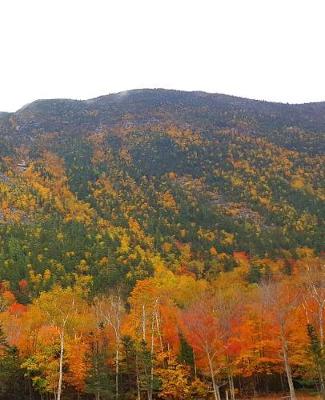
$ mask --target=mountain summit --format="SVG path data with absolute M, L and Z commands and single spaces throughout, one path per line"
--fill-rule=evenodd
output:
M 63 99 L 38 100 L 23 107 L 15 113 L 0 113 L 0 134 L 10 136 L 14 132 L 21 137 L 25 136 L 30 137 L 51 131 L 63 131 L 67 134 L 82 134 L 100 129 L 121 126 L 135 126 L 158 124 L 174 124 L 180 127 L 186 127 L 211 132 L 218 129 L 235 129 L 250 136 L 267 138 L 270 142 L 281 145 L 287 148 L 314 153 L 320 153 L 324 151 L 325 113 L 325 102 L 295 105 L 252 100 L 220 94 L 210 94 L 202 92 L 189 92 L 159 89 L 144 89 L 142 90 L 132 90 L 82 101 Z

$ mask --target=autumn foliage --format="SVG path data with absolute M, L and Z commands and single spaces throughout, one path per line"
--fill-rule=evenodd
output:
M 140 91 L 115 100 L 102 98 L 87 103 L 77 102 L 65 109 L 65 101 L 37 103 L 0 120 L 0 399 L 97 399 L 216 399 L 245 398 L 273 392 L 294 399 L 300 388 L 324 394 L 325 291 L 324 286 L 324 159 L 320 149 L 324 113 L 312 107 L 266 104 L 225 97 L 162 91 Z

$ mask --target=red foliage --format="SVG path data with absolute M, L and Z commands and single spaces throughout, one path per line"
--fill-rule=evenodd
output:
M 22 314 L 27 311 L 27 307 L 25 305 L 15 302 L 8 308 L 8 310 L 10 314 L 18 316 Z
M 233 252 L 233 256 L 236 260 L 240 261 L 240 260 L 244 261 L 248 261 L 249 260 L 249 256 L 246 252 L 242 251 L 235 251 Z
M 24 290 L 28 285 L 28 284 L 27 280 L 23 279 L 19 281 L 19 286 L 21 290 Z

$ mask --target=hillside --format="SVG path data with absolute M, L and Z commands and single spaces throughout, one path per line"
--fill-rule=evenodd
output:
M 180 335 L 184 322 L 191 331 L 191 317 L 185 312 L 187 308 L 202 317 L 202 307 L 192 303 L 202 293 L 211 293 L 217 288 L 230 290 L 226 297 L 237 299 L 236 312 L 245 314 L 238 304 L 258 304 L 256 291 L 261 283 L 273 277 L 286 281 L 294 293 L 307 264 L 321 269 L 325 234 L 324 229 L 325 102 L 297 105 L 263 102 L 224 95 L 156 89 L 130 91 L 83 101 L 62 99 L 38 100 L 13 113 L 0 113 L 0 316 L 3 310 L 3 325 L 9 341 L 20 349 L 24 374 L 33 382 L 36 399 L 39 393 L 55 393 L 55 380 L 40 359 L 35 360 L 25 332 L 18 341 L 14 333 L 16 324 L 32 328 L 33 313 L 48 313 L 40 304 L 52 304 L 55 294 L 68 302 L 73 289 L 80 297 L 80 310 L 86 308 L 100 296 L 119 291 L 129 319 L 126 336 L 138 335 L 141 326 L 140 315 L 148 299 L 163 299 L 169 327 L 175 327 L 179 311 L 185 313 L 177 331 L 159 332 L 158 320 L 152 345 L 172 347 L 176 358 L 156 359 L 159 366 L 179 361 L 180 353 L 189 351 L 192 355 L 187 364 L 194 368 L 192 351 L 198 345 L 185 328 Z M 267 348 L 265 355 L 252 348 L 255 366 L 237 363 L 232 373 L 248 391 L 270 383 L 278 391 L 277 377 L 285 373 L 278 355 L 280 343 L 259 337 Z M 115 388 L 112 355 L 95 352 L 90 336 L 103 334 L 101 321 L 86 334 L 78 327 L 85 353 L 112 359 L 102 368 L 110 368 L 109 383 L 101 376 L 101 385 Z M 65 382 L 72 399 L 75 393 L 97 393 L 94 366 L 87 379 L 80 370 Z M 304 365 L 301 348 L 307 347 L 304 333 L 296 340 L 299 344 L 293 360 L 296 376 L 314 384 L 308 372 L 311 355 Z M 236 319 L 236 337 L 258 334 L 253 325 L 241 325 Z M 254 346 L 237 340 L 228 343 L 233 352 L 229 359 L 242 355 L 243 346 Z M 203 355 L 198 361 L 204 382 L 209 379 Z M 135 385 L 134 371 L 128 372 L 126 360 L 123 374 Z M 265 336 L 277 325 L 267 320 Z M 153 358 L 153 346 L 150 351 L 143 349 L 142 356 Z M 67 369 L 82 361 L 66 359 Z M 53 366 L 58 360 L 58 347 L 53 348 Z M 102 399 L 110 398 L 112 394 L 100 388 Z M 154 318 L 156 308 L 150 303 L 149 310 Z M 221 369 L 220 380 L 227 376 L 226 369 Z M 143 301 L 141 289 L 149 295 Z M 296 314 L 295 325 L 303 316 Z M 137 333 L 129 327 L 137 324 Z M 145 346 L 138 337 L 137 346 Z M 42 326 L 40 335 L 46 343 Z M 110 307 L 121 307 L 112 303 Z
M 14 113 L 0 116 L 2 183 L 1 198 L 4 214 L 1 228 L 2 232 L 20 230 L 19 236 L 24 242 L 34 230 L 36 225 L 45 230 L 45 242 L 59 231 L 66 230 L 67 238 L 74 229 L 85 231 L 97 231 L 99 220 L 118 229 L 129 229 L 129 221 L 134 220 L 150 245 L 150 249 L 168 260 L 174 270 L 180 267 L 181 248 L 188 246 L 191 250 L 186 268 L 198 276 L 205 276 L 217 273 L 211 247 L 231 259 L 234 251 L 243 251 L 253 256 L 276 256 L 288 250 L 293 255 L 296 248 L 309 247 L 317 252 L 322 250 L 324 211 L 324 161 L 325 103 L 300 105 L 290 105 L 262 102 L 221 95 L 160 90 L 136 90 L 85 101 L 63 100 L 40 100 L 26 106 Z M 26 278 L 26 262 L 13 268 L 14 274 Z M 94 244 L 84 244 L 77 259 Z M 10 225 L 11 218 L 20 221 L 19 225 Z M 74 252 L 74 244 L 66 241 L 67 247 Z M 17 241 L 17 232 L 12 232 L 12 240 Z M 125 272 L 133 274 L 132 267 L 128 266 Z M 151 267 L 147 265 L 143 274 L 149 273 Z M 112 256 L 116 258 L 116 249 L 112 249 Z M 53 252 L 51 240 L 48 252 Z M 170 249 L 165 255 L 166 246 Z

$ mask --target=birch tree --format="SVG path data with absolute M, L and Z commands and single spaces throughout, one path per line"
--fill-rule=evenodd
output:
M 39 298 L 32 305 L 40 310 L 47 324 L 55 328 L 58 336 L 60 349 L 58 364 L 58 378 L 56 394 L 56 400 L 61 400 L 64 380 L 63 372 L 65 351 L 65 344 L 67 336 L 74 334 L 82 322 L 82 317 L 85 313 L 87 306 L 85 302 L 75 290 L 71 288 L 64 289 L 58 286 L 47 292 L 42 292 Z
M 119 398 L 119 386 L 120 364 L 121 338 L 121 327 L 122 319 L 124 312 L 124 307 L 121 298 L 119 294 L 115 295 L 112 295 L 108 297 L 103 297 L 95 299 L 95 304 L 96 312 L 102 322 L 113 330 L 115 339 L 115 396 L 116 400 Z
M 281 351 L 287 379 L 291 400 L 296 400 L 296 394 L 294 386 L 289 354 L 289 323 L 298 307 L 301 299 L 301 292 L 295 284 L 286 280 L 282 280 L 281 282 L 271 281 L 263 282 L 260 287 L 261 301 L 264 306 L 264 316 L 271 319 L 273 324 L 276 324 L 281 345 Z
M 220 388 L 222 385 L 218 382 L 216 369 L 217 369 L 216 361 L 218 356 L 222 351 L 223 347 L 220 327 L 219 322 L 214 313 L 213 308 L 213 302 L 208 296 L 195 303 L 184 312 L 182 317 L 184 328 L 184 332 L 188 343 L 192 346 L 194 351 L 202 357 L 204 357 L 206 365 L 210 375 L 212 384 L 212 388 L 215 400 L 221 400 L 220 393 Z

